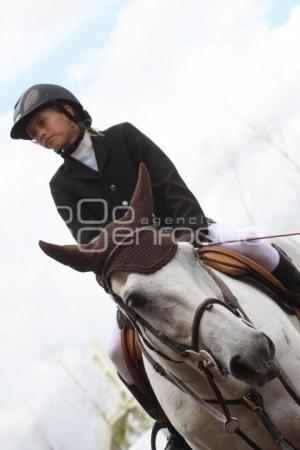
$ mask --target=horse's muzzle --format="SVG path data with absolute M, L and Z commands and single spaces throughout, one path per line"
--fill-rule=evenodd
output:
M 254 342 L 250 347 L 233 356 L 229 364 L 230 372 L 235 378 L 252 386 L 259 387 L 264 385 L 275 378 L 279 375 L 279 366 L 274 358 L 275 354 L 275 347 L 270 338 L 263 333 L 259 333 Z

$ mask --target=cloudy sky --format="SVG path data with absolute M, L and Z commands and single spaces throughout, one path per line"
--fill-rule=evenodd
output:
M 297 230 L 299 224 L 300 160 L 300 109 L 299 105 L 300 71 L 299 47 L 300 35 L 300 2 L 291 0 L 115 0 L 95 0 L 84 5 L 81 1 L 53 0 L 49 2 L 11 0 L 0 5 L 0 82 L 1 204 L 2 289 L 0 325 L 1 373 L 0 447 L 9 450 L 36 450 L 50 448 L 64 448 L 68 450 L 96 450 L 92 426 L 86 434 L 88 418 L 96 412 L 91 403 L 98 391 L 96 371 L 90 359 L 90 350 L 96 341 L 105 347 L 109 345 L 114 307 L 97 286 L 91 275 L 80 275 L 47 259 L 37 246 L 38 239 L 61 243 L 72 243 L 71 236 L 56 212 L 49 192 L 48 181 L 61 162 L 58 156 L 29 142 L 9 140 L 13 106 L 22 92 L 35 82 L 63 84 L 77 95 L 93 117 L 95 126 L 104 129 L 118 122 L 130 121 L 148 135 L 172 158 L 186 182 L 197 196 L 208 216 L 235 225 L 249 225 L 277 232 Z M 78 393 L 78 383 L 91 400 L 83 400 Z M 71 422 L 78 431 L 63 425 Z

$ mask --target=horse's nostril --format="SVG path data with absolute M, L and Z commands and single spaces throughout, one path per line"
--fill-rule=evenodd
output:
M 239 355 L 236 355 L 231 359 L 230 364 L 230 371 L 232 375 L 239 379 L 248 379 L 254 376 L 255 375 L 255 371 L 250 365 L 248 360 Z
M 268 349 L 268 357 L 265 359 L 265 347 L 263 352 L 250 353 L 244 355 L 238 354 L 233 357 L 232 358 L 229 364 L 229 369 L 232 376 L 248 384 L 255 386 L 262 386 L 279 375 L 279 367 L 275 360 L 269 357 L 270 354 L 274 352 L 272 340 L 269 342 L 272 343 L 271 349 Z
M 262 333 L 265 339 L 267 340 L 269 352 L 269 359 L 273 359 L 275 355 L 275 346 L 272 340 L 264 333 Z

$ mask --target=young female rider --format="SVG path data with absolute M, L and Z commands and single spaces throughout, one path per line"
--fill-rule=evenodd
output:
M 46 148 L 52 149 L 63 158 L 63 163 L 54 175 L 50 182 L 51 193 L 59 213 L 69 228 L 78 243 L 87 243 L 97 236 L 101 228 L 124 213 L 132 195 L 137 180 L 139 163 L 143 161 L 148 168 L 153 186 L 154 212 L 160 227 L 168 227 L 177 230 L 178 236 L 187 230 L 192 230 L 196 241 L 203 238 L 216 241 L 224 241 L 244 238 L 243 242 L 225 245 L 253 259 L 279 279 L 287 288 L 300 293 L 300 274 L 286 255 L 263 240 L 258 241 L 253 245 L 244 241 L 254 235 L 246 231 L 242 237 L 239 231 L 212 221 L 205 216 L 198 202 L 181 178 L 172 162 L 168 158 L 150 139 L 129 123 L 123 123 L 100 132 L 91 127 L 92 119 L 76 97 L 68 90 L 60 86 L 48 84 L 39 84 L 31 87 L 22 94 L 14 109 L 14 124 L 11 131 L 11 138 L 31 140 Z M 120 349 L 119 338 L 112 344 L 111 357 L 127 384 L 132 385 L 132 379 L 126 368 Z M 182 448 L 182 439 L 174 432 L 166 448 L 171 449 Z M 139 395 L 131 385 L 132 390 L 138 397 Z

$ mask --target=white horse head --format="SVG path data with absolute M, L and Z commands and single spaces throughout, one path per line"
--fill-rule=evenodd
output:
M 197 347 L 205 351 L 200 354 L 190 353 L 190 357 L 180 355 L 162 341 L 142 323 L 140 330 L 144 339 L 151 343 L 151 347 L 145 347 L 149 356 L 195 395 L 189 395 L 156 372 L 148 358 L 144 357 L 145 367 L 155 393 L 170 420 L 193 449 L 230 450 L 245 450 L 251 447 L 235 433 L 226 433 L 222 421 L 223 412 L 220 406 L 202 401 L 215 399 L 215 394 L 204 373 L 208 369 L 224 399 L 239 400 L 253 388 L 263 396 L 266 411 L 274 424 L 294 447 L 300 447 L 300 408 L 283 387 L 277 378 L 279 367 L 283 367 L 291 383 L 296 387 L 300 372 L 300 340 L 298 323 L 286 315 L 267 295 L 252 284 L 245 284 L 221 274 L 222 279 L 234 293 L 243 309 L 251 319 L 253 326 L 217 302 L 209 309 L 204 309 L 197 333 Z M 92 271 L 102 275 L 104 282 L 115 296 L 122 300 L 125 309 L 130 308 L 155 329 L 183 347 L 190 348 L 192 340 L 192 326 L 197 308 L 208 298 L 218 299 L 223 302 L 223 293 L 200 260 L 192 245 L 185 242 L 174 243 L 169 236 L 159 234 L 159 229 L 152 236 L 147 232 L 146 244 L 137 232 L 142 217 L 152 218 L 152 202 L 151 187 L 147 171 L 142 166 L 139 181 L 131 205 L 136 214 L 124 235 L 124 224 L 128 222 L 129 214 L 121 222 L 122 236 L 117 243 L 113 242 L 118 224 L 108 225 L 108 234 L 99 238 L 97 242 L 83 247 L 84 253 L 76 246 L 58 246 L 41 242 L 41 247 L 49 256 L 80 271 Z M 279 448 L 255 413 L 244 404 L 228 405 L 231 417 L 238 418 L 241 429 L 260 449 L 273 450 Z M 149 246 L 150 237 L 155 235 L 156 243 Z M 201 371 L 197 366 L 197 362 L 201 362 Z M 135 239 L 138 235 L 141 240 L 137 243 Z M 201 400 L 199 405 L 195 397 Z
M 165 334 L 171 339 L 187 347 L 191 346 L 191 336 L 192 326 L 197 308 L 208 298 L 218 299 L 223 302 L 223 294 L 205 269 L 192 245 L 180 241 L 176 254 L 170 262 L 150 276 L 136 273 L 116 273 L 112 278 L 112 291 L 137 312 L 146 320 L 151 319 L 151 324 L 158 330 L 165 330 Z M 200 325 L 198 347 L 208 349 L 213 356 L 224 373 L 233 375 L 236 379 L 253 386 L 262 386 L 278 375 L 278 367 L 274 359 L 275 351 L 274 343 L 263 331 L 259 331 L 247 324 L 228 309 L 216 303 L 211 310 L 205 310 Z M 145 333 L 149 340 L 155 340 L 155 346 L 160 348 L 163 353 L 167 350 L 162 343 L 157 341 L 147 329 Z

